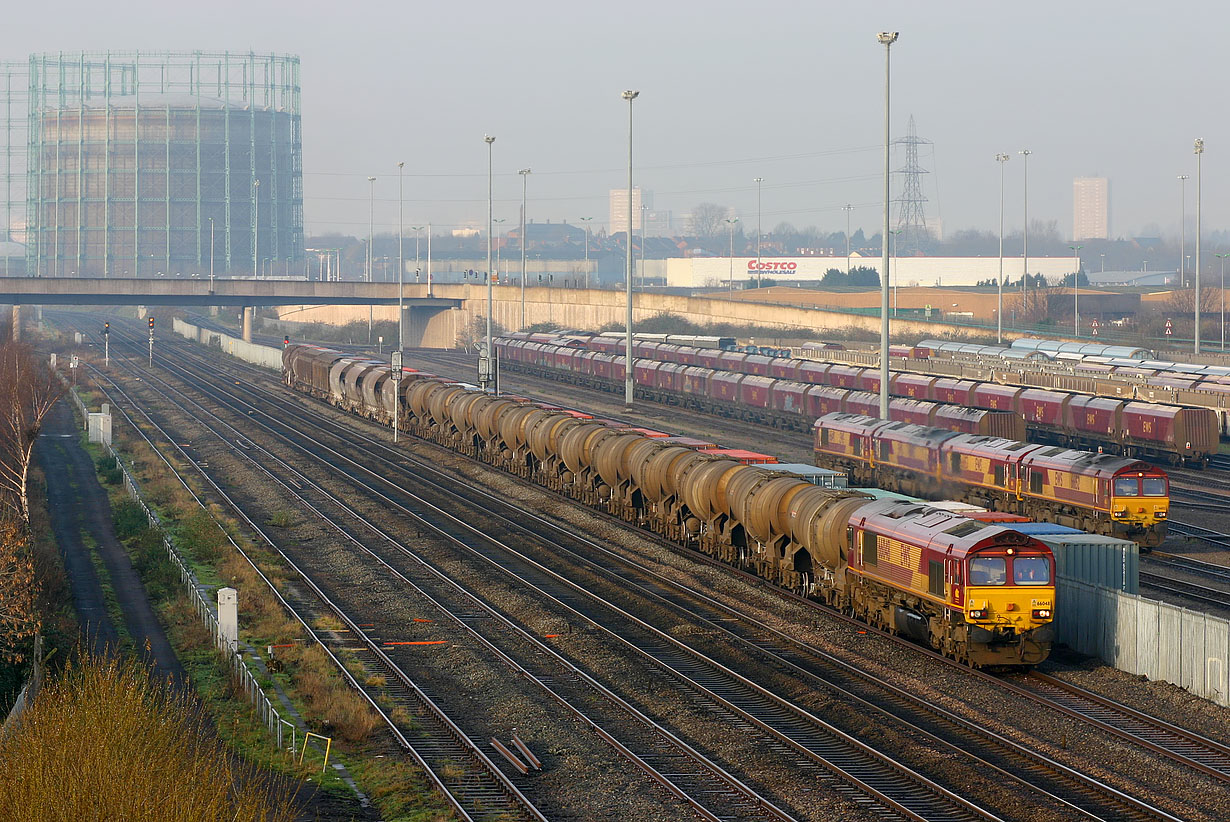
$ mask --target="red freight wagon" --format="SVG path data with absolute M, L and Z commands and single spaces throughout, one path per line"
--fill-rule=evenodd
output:
M 971 406 L 972 395 L 977 383 L 971 381 L 948 378 L 937 378 L 933 384 L 930 399 L 935 402 Z
M 903 372 L 899 372 L 892 375 L 890 379 L 890 388 L 892 393 L 897 396 L 911 398 L 919 400 L 930 400 L 932 393 L 932 386 L 936 378 L 931 376 Z
M 879 419 L 881 416 L 879 412 L 879 397 L 873 394 L 861 391 L 849 391 L 846 395 L 842 409 L 847 413 L 870 417 Z
M 774 464 L 779 462 L 776 457 L 769 455 L 742 449 L 728 449 L 716 448 L 714 449 L 702 449 L 705 453 L 720 457 L 737 461 L 746 465 L 755 465 Z
M 715 363 L 712 367 L 718 370 L 724 370 L 734 372 L 744 372 L 744 361 L 748 355 L 742 352 L 734 351 L 720 351 L 717 356 Z
M 864 369 L 856 367 L 841 365 L 832 365 L 826 376 L 825 383 L 831 386 L 857 390 L 859 377 Z
M 661 364 L 657 361 L 638 358 L 634 360 L 634 380 L 637 385 L 641 385 L 652 388 L 656 385 L 656 373 Z
M 809 416 L 817 417 L 839 412 L 843 410 L 846 398 L 851 393 L 847 390 L 828 386 L 812 386 L 806 391 L 807 412 Z
M 683 393 L 707 398 L 709 391 L 709 380 L 715 372 L 698 366 L 685 366 L 681 374 L 682 378 L 682 384 L 681 389 Z
M 1069 430 L 1101 438 L 1110 437 L 1113 441 L 1121 427 L 1120 414 L 1125 401 L 1113 398 L 1082 395 L 1071 396 L 1065 414 L 1064 427 Z
M 780 380 L 796 380 L 797 378 L 799 365 L 798 361 L 792 358 L 784 357 L 778 357 L 770 359 L 769 368 L 769 376 L 773 377 Z
M 716 401 L 733 403 L 738 401 L 739 393 L 738 387 L 740 382 L 746 375 L 739 373 L 717 371 L 711 376 L 709 382 L 709 397 Z
M 745 373 L 761 376 L 770 376 L 770 366 L 772 359 L 763 355 L 755 354 L 748 354 L 743 361 L 739 370 Z
M 827 384 L 827 372 L 832 366 L 828 364 L 809 361 L 801 361 L 798 366 L 798 372 L 797 377 L 798 381 L 818 385 L 822 385 Z
M 806 394 L 809 388 L 806 384 L 785 380 L 777 380 L 772 387 L 770 402 L 771 407 L 776 411 L 788 414 L 798 414 L 802 415 L 808 413 Z
M 665 362 L 660 365 L 655 378 L 655 388 L 678 393 L 683 393 L 683 371 L 688 366 L 672 362 Z
M 715 370 L 732 370 L 721 364 L 721 358 L 724 352 L 720 349 L 695 349 L 695 365 Z
M 1017 386 L 1000 385 L 993 383 L 977 383 L 975 387 L 970 405 L 978 408 L 1016 412 L 1017 407 L 1017 399 L 1024 389 Z
M 1073 395 L 1067 393 L 1050 391 L 1039 389 L 1026 389 L 1019 394 L 1017 410 L 1028 426 L 1043 426 L 1053 429 L 1061 427 L 1065 418 L 1065 408 Z
M 738 402 L 744 406 L 758 408 L 765 408 L 769 406 L 770 393 L 774 380 L 767 376 L 748 375 L 739 383 L 738 394 Z
M 928 401 L 900 398 L 893 398 L 890 403 L 890 415 L 891 419 L 915 425 L 934 425 L 933 420 L 937 405 Z

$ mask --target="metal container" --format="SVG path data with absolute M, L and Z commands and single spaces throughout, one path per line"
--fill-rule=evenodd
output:
M 1034 534 L 1037 539 L 1050 547 L 1055 557 L 1057 579 L 1075 581 L 1120 590 L 1130 594 L 1139 594 L 1139 546 L 1133 542 L 1103 535 L 1083 533 L 1069 534 L 1044 534 Z
M 731 477 L 738 472 L 753 469 L 733 460 L 718 459 L 705 463 L 698 464 L 683 478 L 682 495 L 691 512 L 702 519 L 709 519 L 716 515 L 730 513 L 727 503 L 727 489 Z
M 515 408 L 519 407 L 523 404 L 514 400 L 497 398 L 482 408 L 477 415 L 477 428 L 480 435 L 485 441 L 490 441 L 496 438 L 499 432 L 499 422 L 502 416 Z
M 672 466 L 680 459 L 696 452 L 692 449 L 680 446 L 666 446 L 657 451 L 647 460 L 640 464 L 639 472 L 634 470 L 634 479 L 644 496 L 652 502 L 659 502 L 671 495 L 673 487 L 670 483 Z
M 646 442 L 646 438 L 639 434 L 621 433 L 615 431 L 615 435 L 603 438 L 596 443 L 592 451 L 591 465 L 607 485 L 613 487 L 619 485 L 622 479 L 621 470 L 624 464 L 626 451 L 639 443 Z

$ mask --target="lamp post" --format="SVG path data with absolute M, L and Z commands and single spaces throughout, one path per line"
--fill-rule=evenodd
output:
M 1187 179 L 1189 179 L 1189 175 L 1178 175 L 1177 179 L 1181 182 L 1180 224 L 1180 287 L 1185 287 L 1185 195 L 1185 184 Z
M 879 42 L 885 46 L 884 152 L 884 164 L 883 179 L 884 191 L 882 249 L 880 372 L 880 419 L 889 419 L 889 338 L 890 322 L 888 313 L 889 303 L 889 250 L 888 245 L 890 210 L 890 66 L 891 45 L 898 39 L 898 32 L 880 32 L 877 36 Z
M 1004 153 L 997 153 L 995 159 L 1000 165 L 1000 204 L 999 227 L 999 270 L 997 296 L 997 342 L 1002 344 L 1003 340 L 1003 264 L 1004 210 L 1004 167 L 1010 156 Z
M 1197 187 L 1195 253 L 1194 268 L 1194 354 L 1200 355 L 1201 335 L 1200 321 L 1201 307 L 1201 234 L 1202 174 L 1201 162 L 1204 149 L 1204 142 L 1202 138 L 1196 138 L 1194 142 L 1194 151 L 1197 161 Z
M 892 236 L 892 273 L 893 277 L 892 312 L 892 316 L 895 318 L 898 312 L 898 287 L 899 279 L 897 271 L 897 245 L 899 235 L 905 228 L 899 228 L 889 232 Z
M 259 190 L 260 182 L 258 178 L 254 182 L 253 228 L 253 261 L 254 279 L 258 279 L 259 253 Z
M 1225 302 L 1225 290 L 1224 271 L 1225 259 L 1230 253 L 1215 253 L 1215 256 L 1220 259 L 1220 314 L 1221 336 L 1221 349 L 1224 353 L 1226 346 Z
M 1022 283 L 1022 307 L 1024 313 L 1028 311 L 1025 302 L 1028 280 L 1028 231 L 1029 227 L 1028 218 L 1028 158 L 1032 152 L 1028 149 L 1017 152 L 1024 156 L 1023 179 L 1024 219 L 1023 228 L 1023 255 L 1024 269 Z
M 848 279 L 850 272 L 851 243 L 850 236 L 851 213 L 854 206 L 848 203 L 842 207 L 847 215 L 847 230 L 845 234 L 846 246 L 846 273 Z
M 523 182 L 523 201 L 521 211 L 521 233 L 520 237 L 521 263 L 521 295 L 520 318 L 520 327 L 524 328 L 526 324 L 525 309 L 526 281 L 526 221 L 527 199 L 527 185 L 528 177 L 533 171 L 529 168 L 519 169 Z
M 210 246 L 210 292 L 212 293 L 214 289 L 214 275 L 215 233 L 215 222 L 212 216 L 209 219 L 211 229 L 210 234 L 211 241 Z
M 756 247 L 757 269 L 757 289 L 761 288 L 762 279 L 761 262 L 762 209 L 762 189 L 763 177 L 759 177 L 753 178 L 757 185 L 757 226 Z
M 488 147 L 488 220 L 487 243 L 487 302 L 486 335 L 487 380 L 488 386 L 494 386 L 494 364 L 492 330 L 493 293 L 493 279 L 491 275 L 492 251 L 493 203 L 493 144 L 496 138 L 490 135 L 485 135 L 484 140 Z
M 1074 257 L 1075 267 L 1073 275 L 1074 305 L 1074 336 L 1079 338 L 1080 332 L 1079 303 L 1079 277 L 1080 265 L 1079 250 L 1083 248 L 1083 245 L 1072 245 L 1068 247 L 1074 252 Z
M 374 228 L 374 183 L 376 179 L 373 175 L 369 177 L 369 231 L 366 258 L 366 281 L 370 284 L 373 280 L 374 254 L 373 250 Z M 373 331 L 374 319 L 374 306 L 369 303 L 369 334 L 368 344 L 370 345 Z
M 502 223 L 506 221 L 506 218 L 494 218 L 492 223 L 497 224 L 495 228 L 497 235 L 496 258 L 494 271 L 497 278 L 501 270 L 502 264 L 501 256 L 502 248 L 505 239 L 502 232 Z
M 585 238 L 585 258 L 584 275 L 585 289 L 589 290 L 589 239 L 590 223 L 593 217 L 581 217 L 580 220 L 584 223 L 586 235 Z
M 403 181 L 404 161 L 399 161 L 397 165 L 399 172 L 399 210 L 398 233 L 398 253 L 399 261 L 398 274 L 399 291 L 398 314 L 398 351 L 404 351 L 404 276 L 405 266 L 403 245 L 404 235 L 403 227 L 404 221 L 404 196 Z
M 729 225 L 730 247 L 730 261 L 729 272 L 728 291 L 733 294 L 733 262 L 734 258 L 733 251 L 735 224 L 739 221 L 738 218 L 729 218 L 723 221 Z
M 638 90 L 625 90 L 622 94 L 622 98 L 628 101 L 629 109 L 628 196 L 628 221 L 626 239 L 626 332 L 625 385 L 625 406 L 632 406 L 634 397 L 634 374 L 632 325 L 633 317 L 632 294 L 632 269 L 633 261 L 632 254 L 633 184 L 633 101 L 640 95 Z

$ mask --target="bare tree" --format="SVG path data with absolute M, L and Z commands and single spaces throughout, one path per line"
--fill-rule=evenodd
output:
M 727 218 L 729 211 L 726 207 L 713 203 L 705 202 L 694 207 L 689 217 L 689 230 L 692 235 L 698 237 L 718 237 L 722 232 L 724 222 Z
M 33 449 L 45 418 L 63 393 L 63 385 L 54 372 L 46 363 L 37 358 L 28 345 L 9 341 L 0 344 L 0 384 L 5 387 L 5 395 L 0 398 L 0 513 L 16 514 L 24 523 L 29 524 L 28 481 Z
M 33 562 L 28 546 L 26 526 L 13 516 L 0 518 L 0 660 L 15 663 L 23 662 L 25 641 L 38 633 L 40 626 L 37 608 L 38 588 L 36 584 Z

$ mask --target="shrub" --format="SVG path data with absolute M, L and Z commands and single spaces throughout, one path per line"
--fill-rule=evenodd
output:
M 148 819 L 153 812 L 159 820 L 227 820 L 287 822 L 295 818 L 292 786 L 275 781 L 268 774 L 233 758 L 210 731 L 209 724 L 198 704 L 190 697 L 154 680 L 144 666 L 130 658 L 86 659 L 70 664 L 60 677 L 49 681 L 0 751 L 0 769 L 5 775 L 5 789 L 0 792 L 0 818 L 20 822 L 50 819 Z

